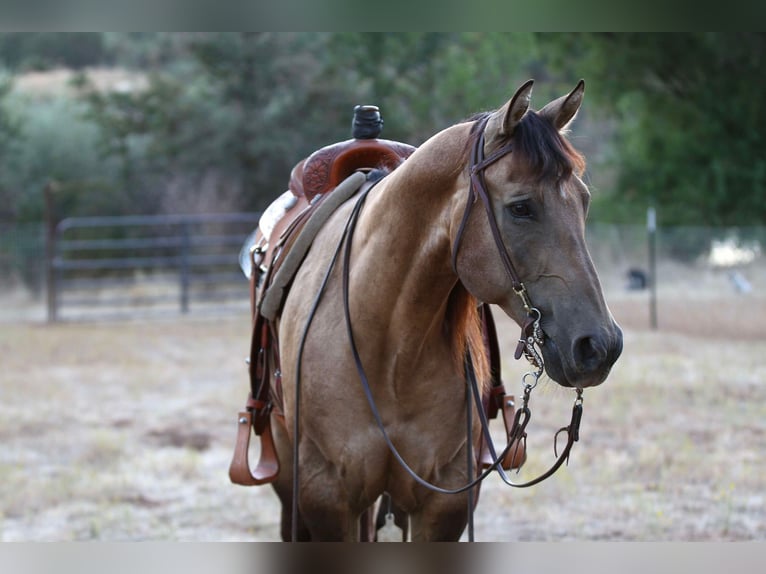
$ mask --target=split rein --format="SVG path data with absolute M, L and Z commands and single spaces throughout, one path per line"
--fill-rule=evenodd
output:
M 378 182 L 369 185 L 360 195 L 346 224 L 310 311 L 299 345 L 296 369 L 296 400 L 295 404 L 293 464 L 293 503 L 292 514 L 293 540 L 296 540 L 298 518 L 299 466 L 299 426 L 301 370 L 303 352 L 308 333 L 332 272 L 343 250 L 342 288 L 344 315 L 350 346 L 358 375 L 375 421 L 392 455 L 414 481 L 428 489 L 443 494 L 456 494 L 469 491 L 478 485 L 493 471 L 497 471 L 505 483 L 512 487 L 523 488 L 538 484 L 552 475 L 568 460 L 572 447 L 579 439 L 579 428 L 582 415 L 582 389 L 578 388 L 569 425 L 559 429 L 554 436 L 554 455 L 558 457 L 550 468 L 535 478 L 522 483 L 515 483 L 507 476 L 501 464 L 509 453 L 523 444 L 526 450 L 527 426 L 531 418 L 529 406 L 530 396 L 544 370 L 543 358 L 537 347 L 544 345 L 545 335 L 540 325 L 541 312 L 532 306 L 527 290 L 519 278 L 501 237 L 484 180 L 484 169 L 513 150 L 510 143 L 493 152 L 488 158 L 484 157 L 484 129 L 488 119 L 483 119 L 477 127 L 481 132 L 472 149 L 470 173 L 471 186 L 464 213 L 453 248 L 452 261 L 453 268 L 457 273 L 457 259 L 461 238 L 474 204 L 480 199 L 484 205 L 492 234 L 504 267 L 512 283 L 515 294 L 520 297 L 527 315 L 515 355 L 516 360 L 523 354 L 535 369 L 525 374 L 522 379 L 524 386 L 522 405 L 517 411 L 504 449 L 497 455 L 491 438 L 487 416 L 482 407 L 482 398 L 470 355 L 466 355 L 466 374 L 473 399 L 479 414 L 482 435 L 488 446 L 493 462 L 472 480 L 459 488 L 445 488 L 431 483 L 420 476 L 409 466 L 391 440 L 375 402 L 371 389 L 356 343 L 350 318 L 349 287 L 351 246 L 358 219 L 368 195 Z M 566 433 L 567 441 L 561 453 L 557 453 L 557 440 L 560 433 Z M 471 402 L 467 399 L 467 417 L 471 415 Z M 471 450 L 470 426 L 467 444 Z
M 494 151 L 486 158 L 484 154 L 484 133 L 489 117 L 487 116 L 476 125 L 479 135 L 475 140 L 471 151 L 470 176 L 470 188 L 464 212 L 453 247 L 452 256 L 452 266 L 457 276 L 457 259 L 462 237 L 474 204 L 480 199 L 484 207 L 491 233 L 504 268 L 512 284 L 513 291 L 520 299 L 527 315 L 521 330 L 521 334 L 514 357 L 518 360 L 523 354 L 535 370 L 527 373 L 522 377 L 524 388 L 521 408 L 516 412 L 506 447 L 498 458 L 491 440 L 487 418 L 481 406 L 481 398 L 470 355 L 466 359 L 466 372 L 478 410 L 484 439 L 487 443 L 493 462 L 488 471 L 496 469 L 504 482 L 510 486 L 521 488 L 532 486 L 541 482 L 554 474 L 563 463 L 568 461 L 571 448 L 579 439 L 579 428 L 582 416 L 583 392 L 581 388 L 576 389 L 576 396 L 569 425 L 559 429 L 554 436 L 554 454 L 558 458 L 548 470 L 535 478 L 523 483 L 513 483 L 498 464 L 509 451 L 512 445 L 524 444 L 526 452 L 526 427 L 531 417 L 529 406 L 530 396 L 544 370 L 543 355 L 535 348 L 544 346 L 545 336 L 541 326 L 541 312 L 531 304 L 529 295 L 514 266 L 502 238 L 487 189 L 484 174 L 485 169 L 512 151 L 512 143 L 508 143 Z M 567 442 L 561 454 L 556 453 L 558 436 L 564 431 L 567 435 Z M 484 473 L 479 476 L 479 481 L 487 477 Z
M 540 311 L 529 306 L 529 313 L 519 344 L 525 356 L 537 370 L 524 374 L 523 381 L 525 385 L 521 406 L 517 411 L 508 437 L 508 441 L 503 451 L 497 454 L 491 439 L 488 420 L 482 406 L 481 393 L 470 356 L 466 356 L 466 371 L 471 393 L 479 415 L 482 434 L 490 451 L 492 463 L 470 482 L 458 488 L 445 488 L 434 484 L 421 477 L 407 463 L 391 440 L 375 402 L 368 379 L 356 343 L 350 318 L 349 289 L 351 243 L 361 209 L 373 185 L 362 193 L 352 211 L 337 250 L 346 242 L 343 255 L 342 284 L 344 316 L 350 345 L 357 372 L 374 419 L 391 453 L 400 465 L 414 481 L 428 489 L 443 494 L 457 494 L 470 490 L 478 485 L 494 471 L 498 472 L 505 483 L 515 488 L 526 488 L 539 483 L 551 476 L 568 460 L 570 451 L 579 438 L 579 427 L 582 415 L 582 390 L 578 389 L 570 424 L 558 430 L 554 438 L 554 449 L 555 455 L 557 438 L 563 432 L 567 432 L 567 442 L 554 464 L 545 472 L 535 478 L 523 483 L 515 483 L 507 476 L 501 464 L 508 454 L 526 444 L 527 435 L 526 428 L 531 418 L 529 403 L 531 394 L 544 370 L 543 359 L 535 347 L 544 344 L 544 334 L 540 326 Z M 520 295 L 528 302 L 528 297 L 524 289 Z M 466 408 L 470 411 L 471 405 L 469 401 Z

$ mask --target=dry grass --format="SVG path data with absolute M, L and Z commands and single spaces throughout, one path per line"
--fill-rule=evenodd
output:
M 660 306 L 660 332 L 643 330 L 648 321 L 645 301 L 627 298 L 612 303 L 614 314 L 626 329 L 625 351 L 605 386 L 586 392 L 580 443 L 575 446 L 569 468 L 547 482 L 527 491 L 511 491 L 495 480 L 482 496 L 496 497 L 509 514 L 477 513 L 482 540 L 749 540 L 766 538 L 766 462 L 761 455 L 766 428 L 766 366 L 762 359 L 766 350 L 764 300 L 741 298 L 726 303 L 680 300 Z M 549 439 L 556 426 L 565 424 L 571 396 L 550 382 L 534 400 L 540 411 L 537 421 L 543 421 L 531 451 L 532 471 L 541 469 L 550 448 Z M 513 328 L 503 321 L 506 352 L 511 348 Z M 518 365 L 507 365 L 509 372 L 521 373 Z
M 235 431 L 235 416 L 247 391 L 244 357 L 248 346 L 248 320 L 242 319 L 190 319 L 145 323 L 34 325 L 18 323 L 0 324 L 0 352 L 3 358 L 0 385 L 0 538 L 4 540 L 277 540 L 278 504 L 270 489 L 231 486 L 226 475 Z M 761 455 L 766 428 L 766 338 L 763 334 L 766 305 L 760 299 L 662 303 L 660 332 L 646 331 L 646 302 L 627 297 L 612 301 L 613 311 L 626 329 L 625 351 L 607 384 L 586 392 L 580 442 L 574 448 L 570 465 L 548 481 L 529 490 L 509 490 L 494 476 L 485 484 L 475 519 L 478 540 L 745 540 L 766 538 L 766 459 Z M 573 395 L 549 382 L 533 394 L 529 474 L 552 461 L 552 432 L 568 421 Z M 510 359 L 517 328 L 498 316 L 506 360 L 506 385 L 518 393 L 523 366 Z
M 3 540 L 142 539 L 205 540 L 267 539 L 276 537 L 277 507 L 268 489 L 250 490 L 232 487 L 226 477 L 237 413 L 246 394 L 244 358 L 248 343 L 248 321 L 189 320 L 147 324 L 69 324 L 53 326 L 0 325 L 0 351 L 4 357 L 0 414 L 0 536 Z

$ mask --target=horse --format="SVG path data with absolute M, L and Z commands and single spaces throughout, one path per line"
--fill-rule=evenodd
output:
M 281 535 L 286 540 L 359 541 L 361 519 L 385 492 L 397 510 L 409 516 L 412 541 L 452 541 L 460 539 L 468 520 L 468 492 L 446 494 L 428 489 L 414 479 L 394 458 L 386 435 L 409 467 L 426 481 L 453 488 L 471 481 L 465 455 L 479 436 L 478 417 L 473 417 L 471 438 L 467 436 L 465 356 L 470 355 L 479 384 L 486 384 L 489 369 L 478 313 L 480 303 L 495 305 L 522 326 L 534 310 L 545 338 L 541 348 L 546 374 L 560 385 L 580 390 L 603 383 L 622 350 L 622 333 L 609 310 L 584 238 L 590 193 L 582 179 L 586 161 L 566 138 L 565 131 L 579 110 L 584 94 L 583 80 L 571 92 L 535 111 L 529 108 L 533 83 L 530 79 L 498 110 L 479 114 L 436 133 L 403 162 L 368 188 L 362 202 L 356 196 L 340 206 L 319 231 L 295 276 L 276 325 L 280 345 L 283 404 L 280 418 L 272 414 L 274 442 L 282 468 L 273 486 L 282 504 Z M 386 437 L 369 408 L 372 399 Z M 478 150 L 480 166 L 471 161 L 472 150 Z M 369 384 L 367 397 L 361 378 Z

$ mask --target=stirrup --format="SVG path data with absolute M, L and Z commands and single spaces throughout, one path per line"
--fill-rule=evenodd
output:
M 508 471 L 515 469 L 520 469 L 526 460 L 526 446 L 525 441 L 518 441 L 514 447 L 510 449 L 503 459 L 501 463 L 503 470 Z M 514 423 L 515 413 L 514 395 L 503 395 L 500 407 L 502 414 L 507 436 L 509 436 Z M 489 449 L 489 445 L 483 439 L 480 458 L 481 467 L 485 469 L 489 468 L 494 462 Z
M 279 474 L 279 461 L 274 445 L 270 421 L 267 422 L 262 432 L 259 436 L 261 449 L 259 461 L 255 469 L 250 469 L 249 458 L 249 448 L 253 425 L 252 420 L 252 412 L 244 411 L 238 414 L 238 430 L 234 454 L 229 469 L 229 475 L 231 482 L 245 486 L 251 486 L 267 484 L 275 481 Z

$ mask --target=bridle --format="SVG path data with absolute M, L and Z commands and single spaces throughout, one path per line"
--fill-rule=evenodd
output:
M 486 184 L 484 171 L 491 165 L 513 151 L 513 143 L 509 142 L 492 152 L 487 158 L 484 153 L 485 141 L 484 131 L 489 120 L 489 115 L 477 122 L 476 127 L 478 134 L 473 143 L 469 168 L 470 188 L 465 208 L 452 249 L 452 267 L 457 276 L 457 258 L 463 235 L 474 204 L 480 199 L 484 206 L 490 230 L 504 268 L 511 282 L 513 291 L 520 299 L 526 313 L 514 357 L 518 360 L 523 354 L 535 370 L 526 373 L 522 378 L 524 386 L 522 407 L 517 413 L 509 438 L 509 443 L 513 442 L 518 434 L 526 440 L 525 428 L 530 416 L 528 405 L 530 396 L 544 370 L 544 363 L 542 355 L 536 347 L 542 347 L 546 339 L 541 326 L 542 313 L 532 305 L 528 292 L 513 264 L 502 238 Z M 554 452 L 556 452 L 556 439 L 560 433 L 566 431 L 569 439 L 562 455 L 550 469 L 538 477 L 523 484 L 515 484 L 506 479 L 502 467 L 497 468 L 507 485 L 518 487 L 527 487 L 540 482 L 554 473 L 568 456 L 571 445 L 579 440 L 579 426 L 582 414 L 582 389 L 578 388 L 570 426 L 560 428 L 554 439 Z M 482 419 L 482 428 L 494 461 L 496 458 L 492 442 L 488 440 L 488 433 L 485 429 L 485 421 Z M 473 371 L 469 356 L 468 380 L 475 386 Z
M 578 389 L 569 425 L 559 429 L 554 438 L 554 449 L 557 459 L 549 469 L 537 477 L 522 483 L 513 483 L 500 464 L 512 450 L 526 444 L 526 428 L 531 417 L 529 406 L 530 396 L 544 370 L 542 355 L 536 348 L 544 344 L 545 336 L 540 325 L 541 312 L 532 305 L 527 291 L 514 267 L 499 230 L 484 178 L 484 169 L 512 151 L 512 144 L 508 143 L 495 151 L 488 157 L 484 156 L 484 131 L 488 118 L 483 118 L 477 126 L 481 133 L 475 140 L 470 159 L 470 189 L 465 209 L 452 249 L 452 266 L 457 276 L 457 257 L 463 233 L 474 204 L 480 198 L 486 211 L 490 229 L 503 265 L 511 281 L 514 292 L 521 300 L 527 315 L 515 354 L 516 360 L 523 354 L 535 369 L 523 376 L 524 389 L 521 406 L 516 412 L 506 445 L 502 452 L 497 455 L 492 442 L 487 418 L 482 408 L 481 391 L 475 375 L 470 354 L 466 354 L 465 372 L 468 381 L 467 398 L 472 397 L 479 414 L 482 435 L 488 446 L 493 461 L 490 465 L 466 484 L 457 488 L 445 488 L 431 483 L 420 476 L 409 466 L 391 440 L 376 405 L 356 343 L 351 322 L 349 298 L 350 276 L 350 260 L 352 240 L 361 211 L 368 196 L 375 184 L 367 186 L 360 194 L 346 224 L 312 307 L 299 345 L 296 370 L 296 397 L 294 426 L 293 481 L 293 540 L 296 540 L 298 516 L 297 502 L 299 485 L 298 474 L 299 465 L 298 455 L 300 388 L 302 354 L 309 329 L 334 267 L 342 250 L 342 287 L 344 316 L 350 345 L 356 369 L 374 419 L 391 453 L 403 469 L 415 482 L 432 491 L 444 494 L 456 494 L 469 491 L 481 483 L 495 469 L 507 485 L 518 488 L 530 487 L 543 481 L 556 472 L 568 459 L 573 444 L 579 440 L 579 429 L 582 413 L 582 389 Z M 567 433 L 567 442 L 560 455 L 556 451 L 557 438 L 562 431 Z M 471 401 L 467 400 L 467 417 L 470 422 L 472 408 Z M 471 444 L 470 423 L 467 428 L 469 449 Z M 472 515 L 472 497 L 469 497 L 469 510 Z
M 452 256 L 452 263 L 453 269 L 457 275 L 457 257 L 463 234 L 473 206 L 480 198 L 487 212 L 489 226 L 502 263 L 512 283 L 513 290 L 521 298 L 527 313 L 531 307 L 527 292 L 517 273 L 502 239 L 497 223 L 486 186 L 484 171 L 490 166 L 513 150 L 512 141 L 496 150 L 488 157 L 484 157 L 484 148 L 485 142 L 484 133 L 489 117 L 479 120 L 476 129 L 480 132 L 472 147 L 469 171 L 471 184 L 463 216 L 453 245 Z
M 457 232 L 452 251 L 452 264 L 453 270 L 457 276 L 457 260 L 462 238 L 474 204 L 480 199 L 485 209 L 490 230 L 504 268 L 510 280 L 513 291 L 520 298 L 528 318 L 524 325 L 522 339 L 526 340 L 531 335 L 540 335 L 535 344 L 542 345 L 544 341 L 544 336 L 539 326 L 541 315 L 539 311 L 532 306 L 527 290 L 512 262 L 504 243 L 500 232 L 486 185 L 484 171 L 491 165 L 513 151 L 513 145 L 511 141 L 491 153 L 489 157 L 484 156 L 485 137 L 484 132 L 490 116 L 478 121 L 477 128 L 479 135 L 475 139 L 472 149 L 469 169 L 470 181 L 470 188 L 462 219 Z M 517 348 L 516 359 L 520 356 Z M 532 327 L 536 322 L 537 328 Z

